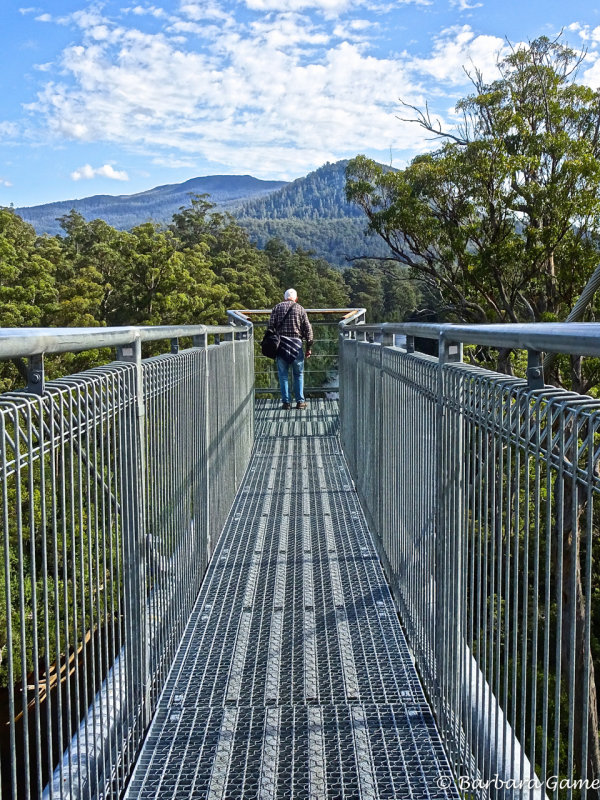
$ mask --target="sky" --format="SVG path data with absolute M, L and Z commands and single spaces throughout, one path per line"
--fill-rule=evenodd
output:
M 487 81 L 496 78 L 496 63 L 509 46 L 562 32 L 563 41 L 587 52 L 577 80 L 598 89 L 600 85 L 600 0 L 289 0 L 180 0 L 133 3 L 121 1 L 41 0 L 34 6 L 3 0 L 1 20 L 0 91 L 0 206 L 25 206 L 102 194 L 129 194 L 203 175 L 249 174 L 262 179 L 294 180 L 321 165 L 361 153 L 399 168 L 436 143 L 407 118 L 405 103 L 428 108 L 446 129 L 455 123 L 455 103 L 471 91 L 467 73 L 479 68 Z

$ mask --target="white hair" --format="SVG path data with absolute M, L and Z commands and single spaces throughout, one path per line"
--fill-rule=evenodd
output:
M 291 288 L 284 292 L 284 298 L 285 300 L 289 300 L 296 301 L 297 299 L 297 293 L 295 289 Z

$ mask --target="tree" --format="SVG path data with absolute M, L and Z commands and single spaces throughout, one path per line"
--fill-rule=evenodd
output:
M 56 299 L 54 266 L 37 247 L 37 239 L 34 229 L 9 209 L 0 208 L 0 315 L 2 327 L 26 327 L 43 325 L 49 307 Z
M 280 294 L 288 288 L 296 288 L 300 301 L 305 307 L 324 308 L 348 307 L 348 291 L 341 272 L 333 268 L 324 260 L 316 257 L 308 251 L 298 248 L 293 254 L 281 240 L 273 239 L 268 242 L 264 250 L 269 261 L 269 267 L 281 288 Z
M 345 270 L 343 276 L 349 291 L 349 302 L 352 307 L 365 307 L 368 321 L 396 322 L 405 320 L 417 306 L 420 295 L 416 284 L 410 277 L 406 268 L 393 261 L 385 262 L 361 259 Z
M 8 208 L 0 208 L 0 327 L 37 327 L 45 325 L 56 301 L 57 295 L 54 264 L 45 255 L 44 251 L 37 246 L 38 241 L 34 229 Z M 7 391 L 22 385 L 26 370 L 25 363 L 18 359 L 13 362 L 0 364 L 0 391 Z
M 441 310 L 448 318 L 466 321 L 535 321 L 564 318 L 597 263 L 596 243 L 600 232 L 600 93 L 574 82 L 580 57 L 559 42 L 544 37 L 516 50 L 498 64 L 502 77 L 487 85 L 477 71 L 471 77 L 476 92 L 457 105 L 464 121 L 456 132 L 444 132 L 433 123 L 428 111 L 417 111 L 416 122 L 445 141 L 437 151 L 417 157 L 405 170 L 391 173 L 361 155 L 347 166 L 347 197 L 365 210 L 370 228 L 386 241 L 396 258 L 437 291 Z
M 200 195 L 192 198 L 190 207 L 183 207 L 174 215 L 170 229 L 183 252 L 201 244 L 206 250 L 211 266 L 220 282 L 226 286 L 226 293 L 224 298 L 225 308 L 259 308 L 272 305 L 278 294 L 276 285 L 268 269 L 268 264 L 264 254 L 251 243 L 245 230 L 238 225 L 232 215 L 214 211 L 215 206 L 206 195 Z

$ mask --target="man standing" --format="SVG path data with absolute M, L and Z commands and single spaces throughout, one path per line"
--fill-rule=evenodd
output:
M 282 409 L 291 409 L 291 399 L 289 387 L 289 367 L 292 366 L 294 396 L 296 400 L 296 409 L 302 409 L 306 408 L 304 393 L 304 356 L 302 344 L 302 340 L 306 340 L 306 359 L 312 355 L 313 333 L 306 311 L 297 301 L 297 293 L 295 289 L 288 289 L 284 295 L 284 301 L 275 306 L 270 317 L 269 328 L 278 330 L 281 338 L 278 353 L 276 360 L 282 400 Z

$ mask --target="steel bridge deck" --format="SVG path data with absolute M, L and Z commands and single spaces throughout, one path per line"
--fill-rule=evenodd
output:
M 221 535 L 126 795 L 132 798 L 206 798 L 212 800 L 286 798 L 458 798 L 433 718 L 423 693 L 339 443 L 336 401 L 312 401 L 306 411 L 283 411 L 271 400 L 257 402 L 255 447 L 251 463 Z

